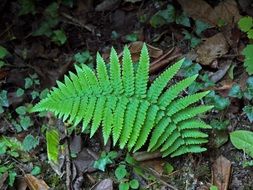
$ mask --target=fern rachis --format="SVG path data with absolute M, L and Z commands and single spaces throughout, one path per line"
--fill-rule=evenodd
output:
M 181 60 L 167 69 L 148 87 L 149 56 L 145 43 L 142 49 L 138 66 L 136 70 L 134 69 L 129 49 L 125 47 L 123 53 L 122 66 L 120 63 L 116 51 L 112 48 L 110 56 L 110 64 L 108 70 L 106 64 L 101 56 L 97 53 L 97 73 L 85 65 L 81 67 L 76 66 L 77 75 L 70 72 L 70 77 L 65 76 L 64 83 L 57 82 L 58 88 L 53 88 L 47 97 L 33 107 L 33 111 L 50 111 L 54 112 L 56 116 L 77 125 L 82 121 L 84 131 L 90 123 L 91 125 L 91 131 L 90 136 L 91 138 L 102 125 L 104 144 L 112 135 L 114 145 L 119 144 L 121 148 L 128 147 L 129 150 L 137 151 L 147 142 L 150 136 L 148 151 L 160 150 L 164 156 L 170 155 L 176 156 L 190 152 L 201 152 L 205 150 L 200 145 L 207 142 L 207 135 L 198 130 L 204 128 L 210 128 L 209 125 L 195 118 L 197 115 L 206 111 L 210 110 L 213 106 L 191 106 L 205 96 L 209 92 L 202 92 L 187 96 L 183 98 L 178 98 L 178 95 L 190 85 L 196 78 L 196 76 L 190 77 L 179 82 L 169 88 L 164 93 L 163 91 L 169 80 L 173 78 L 181 67 L 183 60 Z

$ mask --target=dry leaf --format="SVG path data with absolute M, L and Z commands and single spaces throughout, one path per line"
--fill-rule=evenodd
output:
M 134 42 L 130 44 L 129 45 L 129 49 L 132 55 L 132 58 L 134 62 L 139 60 L 140 53 L 143 45 L 143 42 L 141 41 L 137 41 L 135 42 Z M 148 44 L 147 45 L 150 57 L 153 58 L 157 58 L 161 56 L 162 54 L 163 56 L 163 50 L 160 49 L 155 47 Z
M 220 2 L 219 5 L 214 8 L 214 12 L 210 15 L 214 14 L 218 17 L 216 21 L 216 25 L 218 21 L 220 19 L 224 21 L 228 24 L 230 25 L 234 24 L 238 22 L 241 16 L 240 15 L 237 4 L 235 0 L 225 0 Z
M 215 162 L 213 165 L 212 170 L 213 184 L 218 187 L 219 190 L 226 190 L 228 189 L 228 185 L 231 171 L 231 162 L 229 160 L 222 156 L 220 156 Z
M 225 38 L 222 33 L 219 33 L 205 40 L 202 44 L 198 46 L 196 52 L 198 56 L 196 60 L 200 63 L 204 65 L 208 65 L 212 63 L 215 59 L 220 57 L 227 53 L 229 47 Z
M 44 181 L 44 180 L 37 179 L 37 178 L 30 174 L 25 174 L 25 176 L 24 177 L 27 184 L 30 190 L 48 190 L 49 188 L 49 187 Z
M 203 0 L 190 0 L 192 1 L 186 0 L 178 0 L 178 1 L 182 7 L 185 12 L 191 17 L 195 19 L 201 20 L 214 26 L 215 24 L 216 26 L 216 15 L 213 19 L 213 15 L 211 18 L 209 13 L 213 12 L 213 8 L 207 3 Z
M 97 184 L 95 188 L 93 189 L 96 190 L 113 190 L 113 181 L 110 179 L 105 179 L 103 180 Z
M 217 26 L 220 20 L 226 21 L 225 22 L 225 23 L 230 25 L 236 23 L 240 18 L 240 16 L 236 1 L 234 0 L 227 0 L 223 1 L 220 3 L 214 8 L 211 7 L 208 3 L 203 0 L 190 0 L 192 1 L 186 0 L 178 0 L 184 11 L 191 17 L 195 19 L 201 20 L 213 26 Z

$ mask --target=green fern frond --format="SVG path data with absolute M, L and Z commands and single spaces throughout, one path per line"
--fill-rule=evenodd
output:
M 97 62 L 96 73 L 86 65 L 79 66 L 75 66 L 76 74 L 70 72 L 69 75 L 64 77 L 64 83 L 57 81 L 57 87 L 52 89 L 48 96 L 33 107 L 32 112 L 50 111 L 60 118 L 71 123 L 75 126 L 81 123 L 83 131 L 90 127 L 90 138 L 102 127 L 104 142 L 105 144 L 112 135 L 113 145 L 119 144 L 120 148 L 126 147 L 130 150 L 136 151 L 141 148 L 148 142 L 148 151 L 160 150 L 163 156 L 171 155 L 176 156 L 191 152 L 197 153 L 206 150 L 200 146 L 207 142 L 207 135 L 198 129 L 207 129 L 211 127 L 200 120 L 196 119 L 197 115 L 210 110 L 213 106 L 194 106 L 193 104 L 197 102 L 205 96 L 208 92 L 202 92 L 187 96 L 182 98 L 178 98 L 181 92 L 194 82 L 197 76 L 193 76 L 185 79 L 166 89 L 168 82 L 176 75 L 184 60 L 179 61 L 167 69 L 148 87 L 149 65 L 149 60 L 148 49 L 144 43 L 141 53 L 139 62 L 136 69 L 134 68 L 129 49 L 125 46 L 121 65 L 116 51 L 112 48 L 110 55 L 110 63 L 108 67 L 99 53 L 97 53 Z

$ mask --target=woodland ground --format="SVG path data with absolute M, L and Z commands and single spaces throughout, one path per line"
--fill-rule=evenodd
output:
M 0 116 L 0 138 L 11 139 L 8 147 L 3 147 L 0 140 L 0 189 L 45 189 L 49 186 L 53 189 L 89 189 L 104 190 L 117 189 L 120 182 L 115 176 L 115 170 L 119 164 L 126 165 L 128 173 L 126 180 L 137 179 L 142 189 L 167 189 L 208 190 L 212 184 L 220 189 L 243 190 L 253 190 L 253 174 L 251 158 L 241 150 L 236 149 L 230 142 L 229 133 L 236 130 L 252 130 L 252 110 L 246 113 L 242 109 L 247 105 L 251 105 L 252 101 L 239 95 L 243 90 L 247 90 L 247 81 L 250 76 L 243 65 L 244 59 L 241 51 L 250 41 L 245 33 L 239 30 L 237 23 L 242 16 L 253 16 L 253 9 L 251 1 L 242 0 L 234 1 L 225 0 L 215 1 L 194 0 L 190 3 L 186 0 L 170 1 L 112 0 L 64 0 L 60 1 L 25 0 L 13 1 L 1 0 L 0 5 L 0 99 L 2 110 Z M 136 166 L 124 161 L 127 153 L 108 143 L 104 148 L 100 133 L 90 140 L 88 134 L 81 134 L 78 130 L 70 134 L 65 132 L 67 125 L 58 120 L 50 113 L 42 116 L 28 113 L 28 109 L 42 97 L 45 89 L 49 89 L 69 71 L 74 71 L 74 64 L 84 63 L 95 67 L 95 55 L 98 50 L 107 59 L 112 45 L 119 54 L 127 43 L 135 60 L 138 59 L 143 40 L 148 44 L 151 58 L 151 81 L 168 66 L 180 58 L 185 56 L 188 60 L 176 79 L 196 74 L 200 74 L 197 82 L 190 90 L 195 91 L 207 89 L 212 90 L 212 94 L 203 101 L 215 105 L 214 110 L 204 115 L 205 122 L 212 124 L 213 129 L 209 130 L 209 142 L 206 146 L 207 151 L 201 154 L 189 154 L 174 158 L 158 158 L 154 155 L 131 155 L 140 160 Z M 61 150 L 60 163 L 55 165 L 48 163 L 45 135 L 45 131 L 49 128 L 58 128 L 61 133 L 61 145 L 65 144 Z M 110 152 L 114 151 L 118 153 L 116 158 L 108 156 L 100 156 L 103 151 Z M 94 168 L 94 161 L 100 158 L 97 167 L 106 167 L 104 172 Z M 241 91 L 232 91 L 234 85 L 238 85 Z

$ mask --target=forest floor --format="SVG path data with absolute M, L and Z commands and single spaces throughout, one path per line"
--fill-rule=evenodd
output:
M 214 189 L 249 190 L 253 189 L 253 167 L 252 154 L 234 147 L 229 136 L 233 131 L 246 130 L 252 137 L 248 141 L 253 148 L 252 124 L 253 120 L 253 78 L 249 75 L 253 74 L 253 47 L 251 59 L 244 50 L 252 41 L 253 35 L 246 31 L 245 24 L 238 26 L 239 20 L 245 16 L 250 19 L 253 14 L 252 2 L 248 0 L 205 0 L 150 1 L 132 0 L 62 0 L 58 1 L 40 0 L 23 0 L 13 1 L 1 0 L 0 9 L 0 152 L 0 189 L 36 190 L 49 189 L 81 189 L 108 190 L 117 189 L 122 183 L 121 189 L 137 188 L 141 189 L 216 190 Z M 110 50 L 113 46 L 120 54 L 125 44 L 129 46 L 134 61 L 138 60 L 143 42 L 147 43 L 151 59 L 150 78 L 152 80 L 172 64 L 181 58 L 187 58 L 176 78 L 183 78 L 198 74 L 197 81 L 187 89 L 187 94 L 210 89 L 210 94 L 203 99 L 204 103 L 214 105 L 214 109 L 203 116 L 205 121 L 213 127 L 207 131 L 210 140 L 205 146 L 208 150 L 200 154 L 188 154 L 173 158 L 162 158 L 156 154 L 141 152 L 133 154 L 112 146 L 110 142 L 104 147 L 101 132 L 90 139 L 88 134 L 75 130 L 70 133 L 67 129 L 70 125 L 57 119 L 50 113 L 39 114 L 29 113 L 29 109 L 36 103 L 43 98 L 50 88 L 56 85 L 56 80 L 63 80 L 68 71 L 74 71 L 74 64 L 86 64 L 95 69 L 96 52 L 100 52 L 104 59 L 108 60 Z M 47 151 L 46 131 L 50 129 L 58 129 L 60 136 L 59 163 L 48 162 Z M 251 19 L 249 27 L 253 34 L 253 23 Z M 251 60 L 251 65 L 245 65 L 246 59 Z M 117 175 L 123 175 L 122 179 Z

